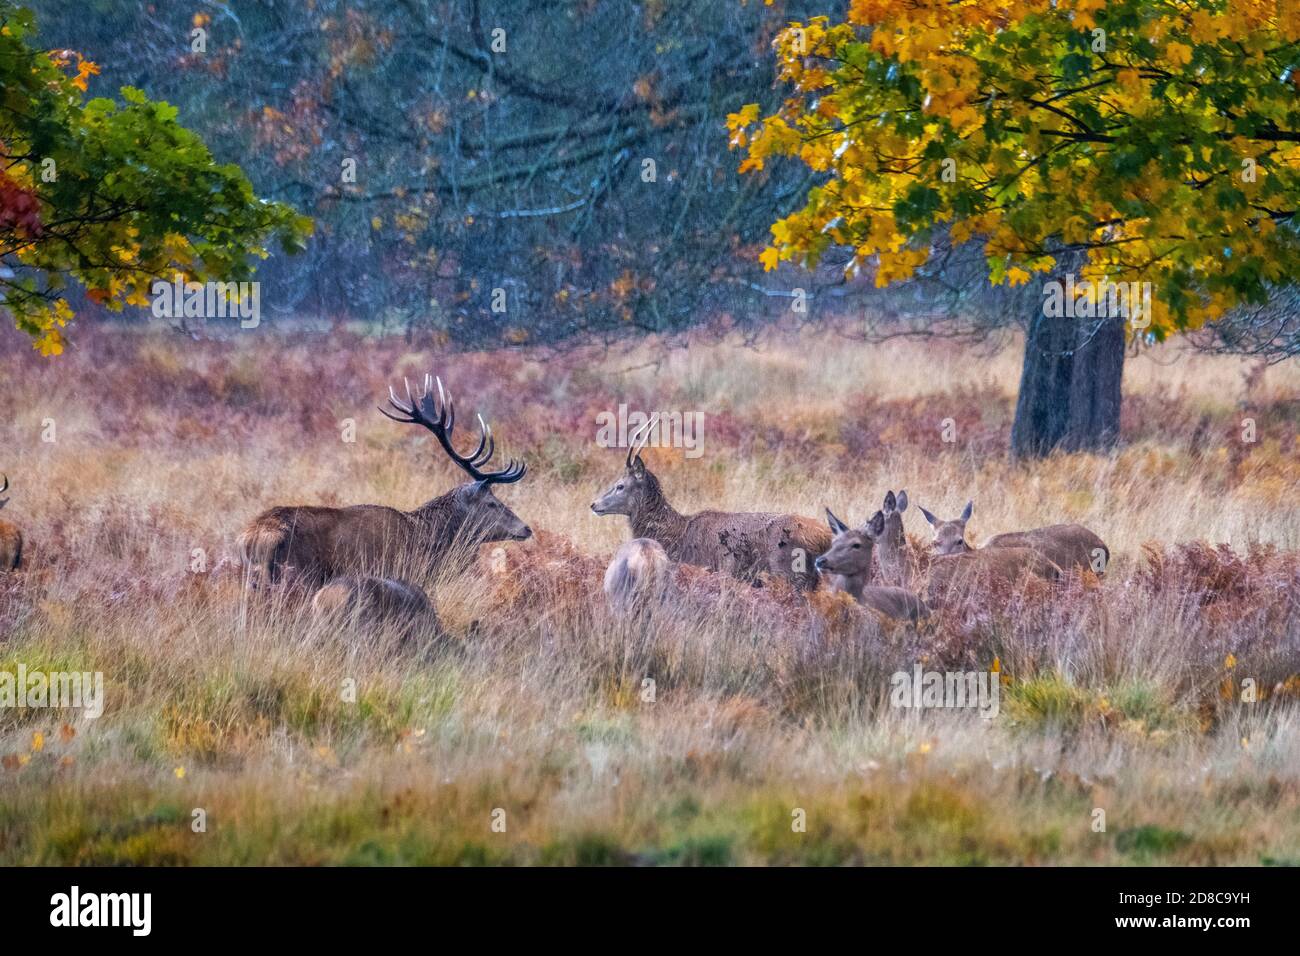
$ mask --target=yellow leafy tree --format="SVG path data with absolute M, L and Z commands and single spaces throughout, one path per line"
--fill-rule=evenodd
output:
M 728 117 L 732 146 L 745 152 L 741 169 L 758 172 L 776 157 L 793 157 L 820 175 L 801 208 L 772 226 L 772 241 L 760 256 L 767 270 L 787 261 L 811 267 L 831 244 L 853 250 L 849 269 L 871 267 L 879 286 L 907 279 L 928 261 L 937 235 L 956 245 L 980 243 L 991 284 L 1022 285 L 1048 277 L 1065 256 L 1082 257 L 1077 295 L 1092 295 L 1101 283 L 1146 283 L 1153 293 L 1148 314 L 1127 329 L 1159 339 L 1206 324 L 1238 305 L 1261 302 L 1300 273 L 1296 215 L 1300 204 L 1300 0 L 853 0 L 843 22 L 824 17 L 789 25 L 774 42 L 782 79 L 792 90 L 771 116 L 750 105 Z M 1063 437 L 1049 434 L 1026 444 L 1027 451 L 1047 451 Z M 1112 436 L 1118 420 L 1118 376 L 1115 380 Z M 1069 404 L 1070 394 L 1037 397 Z M 1086 366 L 1076 375 L 1104 375 Z

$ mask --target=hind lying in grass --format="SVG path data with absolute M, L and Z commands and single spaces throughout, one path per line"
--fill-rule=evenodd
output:
M 316 592 L 312 600 L 312 610 L 320 622 L 337 626 L 347 626 L 362 631 L 395 630 L 404 642 L 420 634 L 435 638 L 441 635 L 441 628 L 435 613 L 424 591 L 410 582 L 399 579 L 346 575 L 335 578 Z
M 879 510 L 860 529 L 851 529 L 827 508 L 828 521 L 834 536 L 831 546 L 827 552 L 816 559 L 816 568 L 830 576 L 829 586 L 832 591 L 845 591 L 861 603 L 892 619 L 916 622 L 930 615 L 930 608 L 916 594 L 902 587 L 873 585 L 868 583 L 875 572 L 873 557 L 877 543 L 886 533 L 885 517 Z

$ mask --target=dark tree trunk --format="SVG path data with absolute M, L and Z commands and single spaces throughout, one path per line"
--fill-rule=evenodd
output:
M 1018 458 L 1043 457 L 1058 448 L 1066 450 L 1104 450 L 1112 447 L 1119 437 L 1122 372 L 1125 352 L 1125 332 L 1122 318 L 1101 321 L 1099 328 L 1093 320 L 1038 316 L 1032 324 L 1026 342 L 1023 370 L 1012 433 L 1012 454 Z
M 1073 320 L 1039 315 L 1031 323 L 1026 339 L 1022 374 L 1012 435 L 1012 455 L 1017 458 L 1039 457 L 1048 454 L 1063 442 L 1068 426 L 1069 398 L 1073 367 Z
M 1085 321 L 1082 332 L 1090 337 L 1076 350 L 1070 395 L 1070 421 L 1063 445 L 1066 450 L 1106 450 L 1114 446 L 1120 435 L 1121 385 L 1126 346 L 1124 318 L 1111 318 L 1097 327 Z

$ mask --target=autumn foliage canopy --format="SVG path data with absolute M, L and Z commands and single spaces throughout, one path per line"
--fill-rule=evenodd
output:
M 29 333 L 42 354 L 58 354 L 63 348 L 63 328 L 75 313 L 66 293 L 76 283 L 89 299 L 117 312 L 125 305 L 147 306 L 153 280 L 226 281 L 246 278 L 272 237 L 291 250 L 301 247 L 311 222 L 284 205 L 260 201 L 238 166 L 217 163 L 205 143 L 177 122 L 175 106 L 149 100 L 139 89 L 122 88 L 121 103 L 105 98 L 85 99 L 89 77 L 100 72 L 99 66 L 71 51 L 42 51 L 31 46 L 31 14 L 0 1 L 0 256 L 7 268 L 0 274 L 0 300 L 19 328 Z
M 728 117 L 732 146 L 747 153 L 741 169 L 758 172 L 775 157 L 795 157 L 823 177 L 798 211 L 776 222 L 761 261 L 771 270 L 784 260 L 811 266 L 831 244 L 854 249 L 850 273 L 872 263 L 878 287 L 909 277 L 927 261 L 940 231 L 953 243 L 982 242 L 991 283 L 1017 285 L 1053 269 L 1064 252 L 1086 253 L 1086 279 L 1151 282 L 1155 294 L 1150 332 L 1157 338 L 1205 324 L 1237 305 L 1260 302 L 1300 273 L 1296 212 L 1300 209 L 1300 3 L 1295 0 L 960 0 L 854 0 L 843 23 L 824 17 L 790 25 L 775 42 L 783 80 L 794 89 L 771 116 L 750 105 Z

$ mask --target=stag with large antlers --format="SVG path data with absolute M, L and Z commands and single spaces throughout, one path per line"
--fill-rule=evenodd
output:
M 528 467 L 513 460 L 498 471 L 483 471 L 496 447 L 490 428 L 479 415 L 480 436 L 476 449 L 466 456 L 456 451 L 452 438 L 455 421 L 454 402 L 439 380 L 426 375 L 422 390 L 414 396 L 407 381 L 405 402 L 389 389 L 389 402 L 394 412 L 381 408 L 382 413 L 397 422 L 417 425 L 431 432 L 446 453 L 472 479 L 410 512 L 373 504 L 339 508 L 306 506 L 275 507 L 257 516 L 238 539 L 246 562 L 255 575 L 273 583 L 289 577 L 294 584 L 314 588 L 341 574 L 358 573 L 392 576 L 414 565 L 432 572 L 456 555 L 463 561 L 472 560 L 477 545 L 490 542 L 525 540 L 532 531 L 493 494 L 493 486 L 522 480 Z M 436 380 L 437 398 L 432 393 Z
M 23 538 L 19 529 L 14 525 L 6 521 L 0 520 L 0 571 L 16 570 L 21 566 L 23 543 Z M 0 495 L 9 489 L 9 482 L 6 476 L 0 476 Z M 0 510 L 8 503 L 9 498 L 0 498 Z
M 646 467 L 641 454 L 658 420 L 652 417 L 631 436 L 623 474 L 611 484 L 590 507 L 598 515 L 620 514 L 628 517 L 633 537 L 653 539 L 663 546 L 669 559 L 729 573 L 743 580 L 755 581 L 761 571 L 786 579 L 802 590 L 816 588 L 818 577 L 814 562 L 830 545 L 831 537 L 828 530 L 815 520 L 791 514 L 704 511 L 691 515 L 680 514 L 668 502 L 657 477 Z

